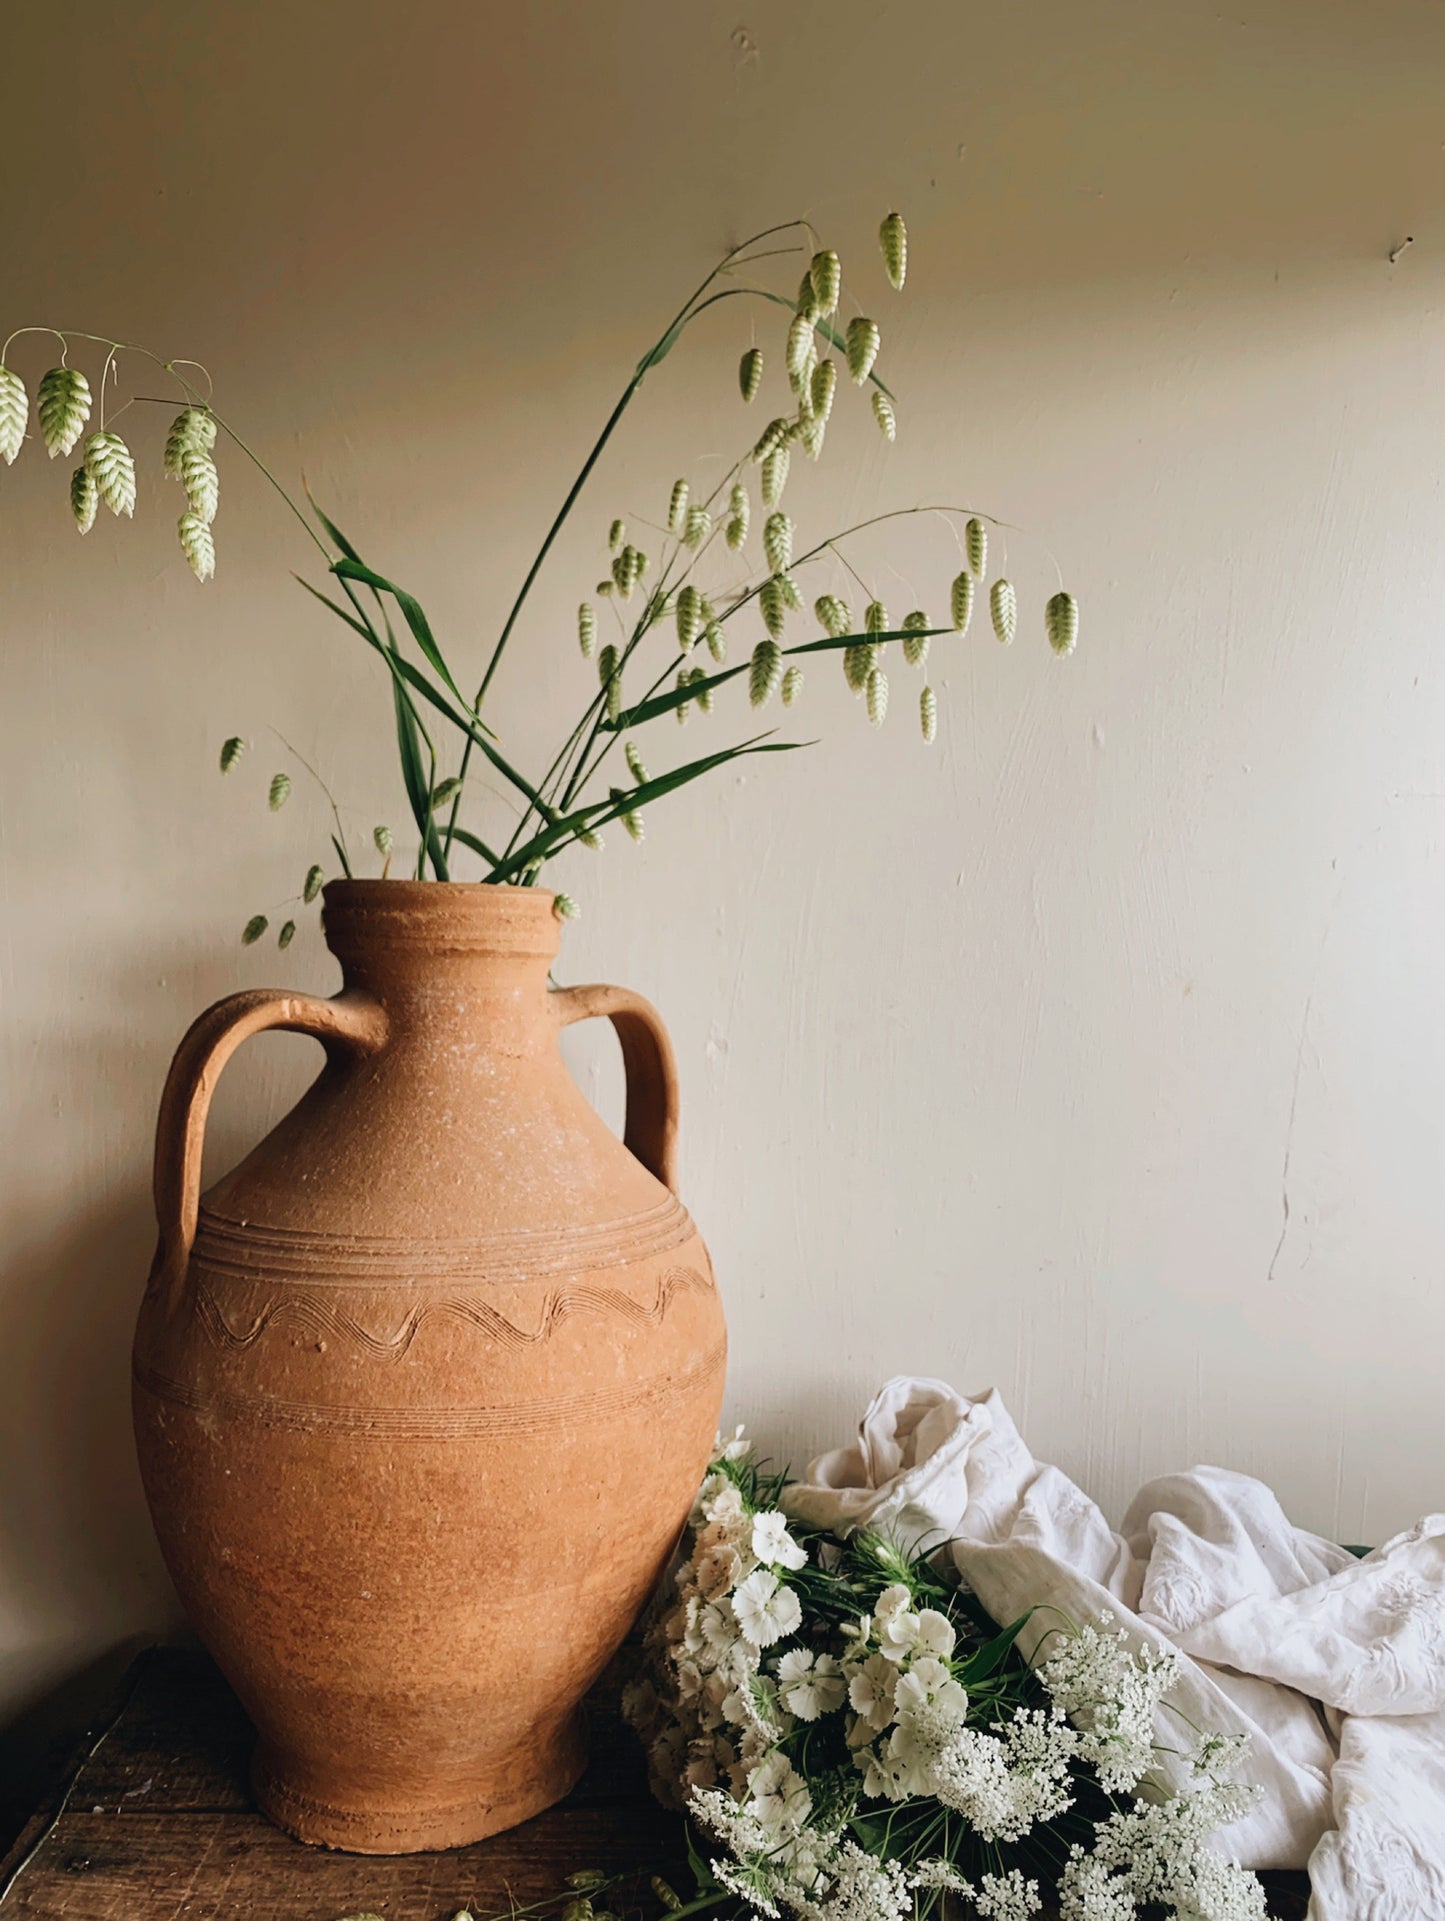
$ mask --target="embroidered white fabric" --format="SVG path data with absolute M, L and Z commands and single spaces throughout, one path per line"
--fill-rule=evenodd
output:
M 899 1376 L 883 1386 L 862 1419 L 857 1442 L 817 1457 L 786 1503 L 798 1518 L 831 1527 L 873 1526 L 911 1544 L 943 1543 L 992 1616 L 1007 1623 L 1042 1601 L 1078 1620 L 1109 1610 L 1136 1641 L 1174 1645 L 1188 1657 L 1174 1700 L 1197 1726 L 1253 1737 L 1249 1773 L 1266 1791 L 1259 1807 L 1221 1837 L 1246 1867 L 1309 1867 L 1312 1921 L 1440 1921 L 1445 1915 L 1445 1515 L 1432 1514 L 1363 1558 L 1291 1525 L 1269 1488 L 1246 1476 L 1210 1466 L 1166 1476 L 1141 1489 L 1116 1533 L 1093 1502 L 1057 1468 L 1034 1461 L 995 1390 L 970 1399 L 937 1380 Z M 1160 1739 L 1179 1746 L 1180 1724 L 1161 1711 Z M 1050 1623 L 1041 1611 L 1021 1641 L 1028 1652 Z

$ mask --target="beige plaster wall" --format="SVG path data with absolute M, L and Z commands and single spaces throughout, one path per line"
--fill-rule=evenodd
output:
M 587 915 L 569 937 L 568 974 L 634 984 L 668 1013 L 686 1080 L 686 1194 L 713 1245 L 736 1336 L 730 1407 L 783 1455 L 841 1436 L 884 1373 L 909 1368 L 1002 1389 L 1033 1442 L 1117 1508 L 1146 1474 L 1205 1458 L 1269 1477 L 1302 1523 L 1377 1540 L 1441 1498 L 1442 829 L 1445 799 L 1441 441 L 1445 415 L 1445 13 L 1426 0 L 858 5 L 858 0 L 495 6 L 371 0 L 55 9 L 17 0 L 0 50 L 0 333 L 31 320 L 109 331 L 207 362 L 224 408 L 288 480 L 302 472 L 370 554 L 421 593 L 456 658 L 475 664 L 593 432 L 657 323 L 726 243 L 805 211 L 874 292 L 903 421 L 896 449 L 845 425 L 788 500 L 806 533 L 895 504 L 966 498 L 1037 534 L 1011 544 L 1026 633 L 1010 654 L 973 635 L 940 665 L 941 741 L 924 752 L 904 698 L 875 737 L 835 676 L 814 675 L 802 724 L 822 746 L 654 809 L 647 842 L 566 868 Z M 326 825 L 305 791 L 274 821 L 255 793 L 278 729 L 329 773 L 357 826 L 402 818 L 382 681 L 288 578 L 309 551 L 257 479 L 226 459 L 217 582 L 199 589 L 173 551 L 174 493 L 155 477 L 161 419 L 128 418 L 150 461 L 135 522 L 74 537 L 55 468 L 35 448 L 0 478 L 0 1249 L 0 1709 L 16 1709 L 112 1643 L 174 1618 L 129 1455 L 126 1343 L 149 1252 L 149 1128 L 169 1050 L 195 1010 L 241 984 L 333 981 L 320 941 L 241 951 L 241 921 L 289 894 Z M 651 382 L 546 578 L 497 702 L 507 735 L 532 761 L 585 688 L 570 629 L 611 512 L 657 518 L 673 474 L 731 451 L 745 427 L 730 378 L 748 321 L 726 309 Z M 268 1039 L 230 1072 L 211 1143 L 218 1166 L 258 1136 L 313 1069 L 305 1042 Z M 872 558 L 900 608 L 953 572 L 945 536 L 914 522 Z M 1078 658 L 1057 666 L 1037 631 L 1053 553 L 1085 607 Z M 914 236 L 909 298 L 891 305 L 871 250 L 878 217 L 896 203 Z M 235 730 L 256 741 L 248 790 L 214 774 L 218 740 Z M 600 1039 L 573 1058 L 611 1113 L 619 1074 Z

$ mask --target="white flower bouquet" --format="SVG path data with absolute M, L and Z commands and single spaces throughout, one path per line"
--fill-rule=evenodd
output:
M 945 1910 L 1008 1921 L 1056 1910 L 1067 1921 L 1261 1921 L 1267 1912 L 1261 1883 L 1210 1843 L 1254 1801 L 1258 1791 L 1234 1781 L 1244 1744 L 1189 1726 L 1168 1701 L 1178 1658 L 1153 1648 L 1133 1649 L 1107 1616 L 1082 1625 L 1043 1608 L 999 1625 L 947 1567 L 937 1543 L 920 1552 L 875 1533 L 835 1534 L 789 1520 L 787 1475 L 764 1472 L 740 1433 L 715 1458 L 646 1635 L 646 1672 L 627 1688 L 623 1709 L 647 1745 L 655 1791 L 691 1816 L 696 1893 L 678 1911 L 797 1917 L 801 1921 L 922 1921 Z

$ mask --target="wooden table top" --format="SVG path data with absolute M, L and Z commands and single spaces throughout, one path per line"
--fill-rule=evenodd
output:
M 251 1805 L 246 1778 L 252 1734 L 238 1703 L 207 1658 L 186 1649 L 150 1649 L 131 1671 L 119 1716 L 93 1745 L 57 1804 L 39 1810 L 0 1865 L 3 1921 L 268 1921 L 336 1921 L 365 1914 L 391 1921 L 446 1921 L 464 1907 L 481 1921 L 558 1893 L 567 1874 L 584 1869 L 669 1871 L 684 1890 L 682 1823 L 659 1808 L 647 1792 L 639 1746 L 606 1702 L 616 1691 L 603 1689 L 592 1709 L 592 1762 L 576 1791 L 556 1807 L 504 1834 L 464 1849 L 396 1857 L 366 1857 L 303 1847 L 269 1823 Z M 1302 1921 L 1305 1911 L 1304 1876 L 1271 1877 L 1272 1912 L 1284 1921 Z

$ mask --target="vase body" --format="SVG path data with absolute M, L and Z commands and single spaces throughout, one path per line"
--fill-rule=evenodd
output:
M 721 1402 L 726 1337 L 708 1256 L 671 1186 L 677 1099 L 669 1045 L 649 1006 L 619 989 L 547 989 L 559 932 L 549 895 L 530 890 L 389 882 L 335 882 L 325 892 L 325 930 L 345 983 L 335 1000 L 270 993 L 238 995 L 204 1015 L 181 1046 L 162 1103 L 155 1168 L 160 1244 L 138 1323 L 133 1367 L 136 1434 L 146 1491 L 163 1552 L 186 1609 L 259 1730 L 253 1780 L 263 1810 L 301 1839 L 374 1854 L 458 1846 L 526 1818 L 565 1794 L 582 1766 L 578 1704 L 627 1631 L 670 1554 L 707 1458 Z M 327 1062 L 304 1098 L 241 1164 L 198 1200 L 200 1144 L 211 1090 L 227 1055 L 251 1032 L 291 1027 L 322 1039 Z M 559 1026 L 596 1013 L 615 1021 L 628 1071 L 627 1147 L 598 1119 L 571 1080 L 556 1044 Z

